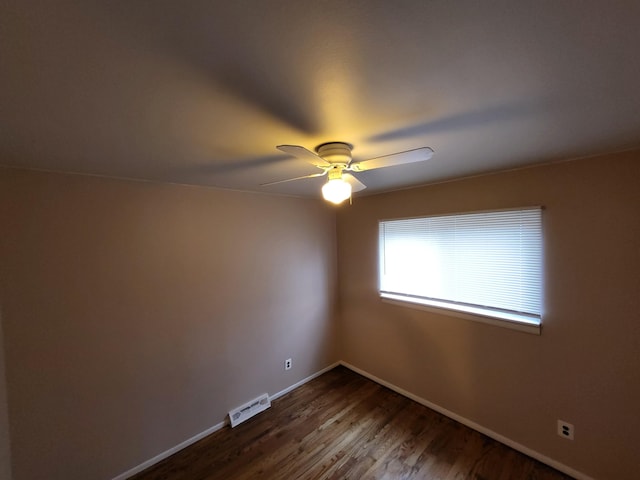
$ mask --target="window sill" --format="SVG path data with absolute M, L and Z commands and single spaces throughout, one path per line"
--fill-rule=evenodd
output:
M 441 314 L 465 319 L 516 330 L 537 335 L 541 335 L 541 321 L 538 317 L 520 314 L 502 312 L 498 312 L 491 310 L 478 307 L 464 306 L 439 301 L 423 299 L 401 295 L 381 292 L 380 296 L 383 302 L 396 305 Z

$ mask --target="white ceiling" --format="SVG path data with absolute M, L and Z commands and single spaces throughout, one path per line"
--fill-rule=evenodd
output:
M 358 174 L 370 193 L 537 163 L 640 147 L 640 4 L 639 0 L 424 1 L 323 0 L 237 1 L 56 1 L 4 0 L 0 4 L 0 164 L 26 167 L 318 197 L 322 178 L 262 187 L 258 184 L 314 172 L 314 167 L 276 151 L 277 144 L 300 144 L 312 150 L 319 143 L 338 140 L 355 144 L 354 158 L 363 159 L 430 145 L 436 152 L 431 161 Z

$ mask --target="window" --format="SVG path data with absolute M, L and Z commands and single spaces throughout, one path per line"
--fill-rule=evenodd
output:
M 483 212 L 380 221 L 379 228 L 380 295 L 386 301 L 408 303 L 429 309 L 438 308 L 442 312 L 491 323 L 508 324 L 522 330 L 539 333 L 541 320 L 542 272 L 542 252 L 541 207 Z

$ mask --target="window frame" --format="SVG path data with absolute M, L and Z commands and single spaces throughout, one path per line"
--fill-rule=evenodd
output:
M 543 313 L 544 295 L 544 206 L 528 206 L 522 207 L 460 212 L 396 218 L 378 219 L 378 293 L 382 302 L 398 306 L 451 316 L 539 335 L 541 334 Z M 452 217 L 472 214 L 495 213 L 511 211 L 524 211 L 526 210 L 540 210 L 540 216 L 540 304 L 541 310 L 539 315 L 516 312 L 510 312 L 498 309 L 465 304 L 458 302 L 429 298 L 408 294 L 385 292 L 381 289 L 382 283 L 382 247 L 380 243 L 380 229 L 383 222 L 443 217 Z

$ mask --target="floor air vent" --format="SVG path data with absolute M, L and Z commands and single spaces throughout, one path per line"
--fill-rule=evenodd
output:
M 271 403 L 268 394 L 265 393 L 257 398 L 241 406 L 231 410 L 229 414 L 230 421 L 232 428 L 270 407 Z

